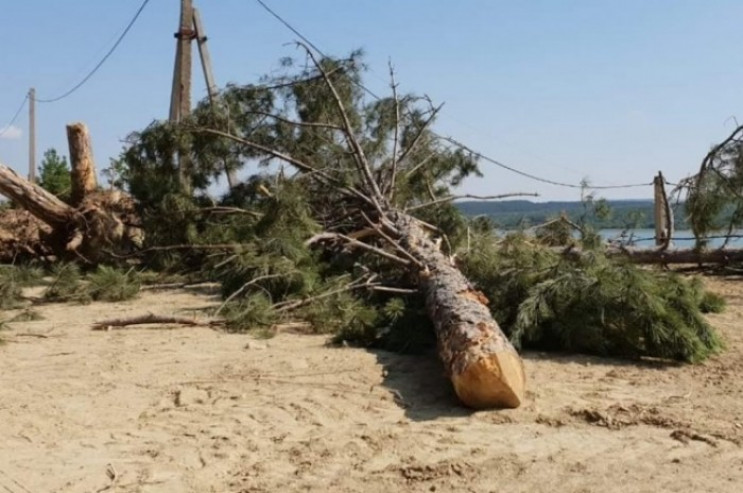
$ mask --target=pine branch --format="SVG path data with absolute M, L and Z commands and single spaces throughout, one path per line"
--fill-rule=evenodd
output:
M 246 114 L 255 114 L 274 119 L 280 122 L 295 126 L 304 127 L 329 129 L 344 132 L 344 128 L 340 126 L 328 123 L 316 122 L 305 122 L 293 120 L 271 113 L 259 111 L 250 111 Z
M 397 161 L 399 165 L 408 157 L 417 146 L 421 142 L 422 138 L 426 131 L 433 122 L 436 116 L 443 106 L 444 106 L 444 102 L 440 105 L 432 109 L 431 113 L 427 119 L 423 124 L 419 130 L 415 137 L 409 146 L 403 151 L 401 155 Z
M 266 275 L 260 276 L 249 281 L 244 284 L 230 295 L 225 300 L 215 312 L 214 315 L 218 316 L 220 312 L 224 309 L 227 304 L 242 293 L 249 287 L 261 281 L 282 277 L 287 274 L 272 274 L 270 275 Z
M 312 244 L 324 241 L 335 241 L 342 240 L 348 244 L 365 250 L 407 267 L 410 265 L 410 261 L 407 260 L 368 244 L 357 240 L 349 236 L 338 233 L 326 232 L 314 236 L 305 242 L 306 245 L 312 245 Z
M 370 190 L 369 197 L 373 202 L 377 209 L 382 215 L 382 204 L 385 199 L 373 177 L 370 167 L 362 147 L 356 138 L 346 110 L 338 92 L 330 78 L 309 47 L 298 41 L 298 45 L 304 48 L 310 58 L 318 71 L 322 74 L 325 81 L 332 94 L 343 122 L 344 132 L 348 144 L 354 152 L 355 160 L 363 179 L 365 180 Z
M 310 304 L 318 300 L 339 294 L 367 287 L 366 280 L 357 280 L 337 289 L 328 291 L 318 295 L 312 296 L 296 301 L 288 301 L 275 304 L 274 308 L 278 313 L 282 313 L 300 308 Z
M 296 167 L 303 172 L 311 175 L 315 175 L 321 178 L 317 180 L 325 184 L 333 184 L 339 192 L 362 200 L 374 206 L 378 205 L 373 199 L 355 188 L 343 185 L 337 180 L 328 174 L 322 169 L 317 168 L 291 156 L 252 141 L 218 130 L 201 127 L 193 128 L 194 131 L 215 135 L 232 140 L 270 155 L 274 158 L 282 160 Z
M 424 270 L 424 265 L 396 241 L 384 232 L 380 226 L 376 224 L 362 211 L 359 211 L 364 219 L 376 233 L 379 236 L 386 241 L 405 257 L 421 269 Z

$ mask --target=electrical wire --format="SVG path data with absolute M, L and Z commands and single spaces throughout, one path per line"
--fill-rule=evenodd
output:
M 443 136 L 432 131 L 431 133 L 436 137 L 472 154 L 485 161 L 521 176 L 543 183 L 567 188 L 584 189 L 614 189 L 631 188 L 651 186 L 653 183 L 641 183 L 617 185 L 604 185 L 576 184 L 566 183 L 540 177 L 520 170 L 472 149 L 472 148 L 450 137 Z M 310 47 L 323 57 L 327 59 L 327 55 L 321 50 L 309 39 L 272 9 L 262 0 L 255 0 L 260 6 L 296 35 Z M 375 99 L 380 100 L 381 98 L 371 90 L 359 82 L 353 82 L 360 88 Z
M 524 177 L 540 182 L 552 185 L 570 188 L 587 189 L 612 189 L 631 188 L 651 186 L 654 183 L 641 183 L 618 185 L 590 185 L 589 183 L 581 184 L 574 184 L 555 181 L 537 176 L 512 167 L 476 151 L 464 144 L 450 137 L 440 137 L 444 140 L 460 148 L 485 161 Z
M 122 33 L 111 48 L 96 65 L 82 80 L 67 91 L 57 97 L 44 99 L 35 98 L 35 101 L 41 103 L 53 103 L 66 98 L 74 93 L 90 80 L 116 50 L 122 42 L 136 22 L 147 5 L 149 4 L 150 0 L 144 0 Z
M 310 40 L 306 37 L 278 14 L 265 3 L 261 0 L 256 0 L 263 8 L 265 10 L 291 31 L 296 35 L 309 46 L 322 56 L 325 57 L 327 56 Z
M 0 137 L 7 133 L 13 125 L 19 116 L 25 105 L 28 100 L 29 96 L 26 95 L 20 105 L 18 109 L 8 124 L 0 128 Z

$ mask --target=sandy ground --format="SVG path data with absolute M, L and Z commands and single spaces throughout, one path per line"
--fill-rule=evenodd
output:
M 743 491 L 743 280 L 709 280 L 711 287 L 731 300 L 727 313 L 710 317 L 726 338 L 728 351 L 700 366 L 638 364 L 596 358 L 529 353 L 524 355 L 530 390 L 527 403 L 519 410 L 471 412 L 457 405 L 434 355 L 413 357 L 360 349 L 328 347 L 325 337 L 287 334 L 266 341 L 202 328 L 147 327 L 92 332 L 92 321 L 149 313 L 182 315 L 219 302 L 207 293 L 176 291 L 146 294 L 136 301 L 118 304 L 39 305 L 42 321 L 13 323 L 0 334 L 7 342 L 0 349 L 0 493 L 59 492 L 124 492 L 441 491 L 576 492 Z

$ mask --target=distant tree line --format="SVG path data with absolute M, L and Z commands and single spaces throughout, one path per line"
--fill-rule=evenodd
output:
M 602 200 L 593 202 L 592 205 L 582 201 L 562 201 L 534 202 L 526 200 L 508 200 L 495 202 L 481 201 L 468 201 L 457 204 L 459 209 L 468 217 L 487 216 L 499 229 L 512 230 L 531 227 L 542 224 L 563 214 L 572 221 L 589 224 L 596 229 L 645 229 L 654 228 L 653 200 Z M 680 230 L 689 228 L 683 204 L 674 206 L 675 229 Z

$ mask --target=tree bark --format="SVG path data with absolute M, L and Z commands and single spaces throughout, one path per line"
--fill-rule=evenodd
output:
M 525 391 L 525 376 L 522 362 L 517 352 L 500 329 L 490 312 L 487 298 L 473 287 L 465 277 L 439 249 L 435 243 L 414 218 L 399 213 L 395 221 L 403 245 L 424 267 L 419 276 L 419 284 L 425 295 L 427 312 L 435 327 L 438 341 L 439 353 L 456 392 L 462 402 L 471 408 L 516 408 L 522 403 Z
M 71 166 L 71 202 L 74 207 L 80 206 L 85 197 L 97 189 L 97 184 L 96 169 L 92 152 L 92 147 L 87 126 L 83 123 L 74 123 L 67 125 L 67 132 Z
M 613 257 L 625 257 L 634 263 L 645 264 L 724 264 L 732 262 L 739 262 L 743 261 L 743 249 L 699 251 L 691 249 L 683 250 L 668 250 L 662 251 L 646 249 L 623 249 L 619 250 L 608 250 L 607 254 Z M 581 253 L 577 249 L 574 253 Z
M 43 188 L 30 182 L 19 176 L 11 169 L 0 163 L 0 194 L 4 195 L 32 214 L 39 219 L 53 227 L 61 227 L 69 222 L 74 213 L 74 209 Z
M 77 258 L 81 257 L 94 263 L 102 254 L 104 248 L 115 249 L 121 245 L 128 249 L 130 244 L 137 245 L 141 244 L 143 235 L 136 212 L 134 201 L 128 196 L 117 191 L 87 193 L 78 208 L 71 207 L 46 190 L 18 176 L 12 169 L 0 164 L 0 194 L 5 195 L 34 216 L 49 226 L 51 230 L 37 239 L 43 244 L 38 251 L 51 251 L 60 256 L 68 256 L 72 254 Z M 37 250 L 32 247 L 26 250 Z

